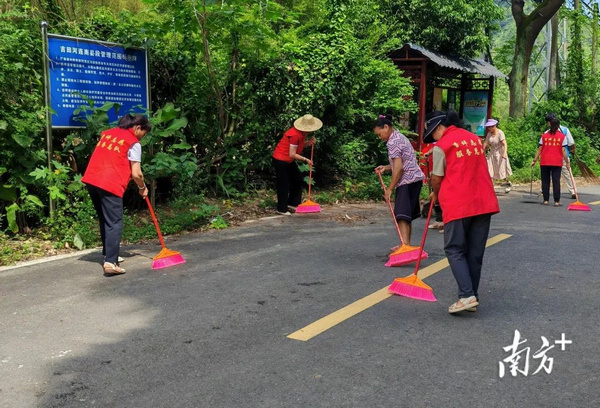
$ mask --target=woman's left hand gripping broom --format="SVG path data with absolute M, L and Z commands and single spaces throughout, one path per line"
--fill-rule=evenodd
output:
M 149 199 L 146 197 L 145 199 L 149 209 L 158 234 L 162 249 L 153 259 L 152 269 L 160 269 L 169 267 L 181 264 L 186 262 L 179 252 L 173 251 L 166 248 L 157 220 Z
M 402 296 L 428 301 L 437 301 L 430 286 L 426 285 L 417 275 L 422 257 L 420 256 L 423 249 L 428 231 L 428 227 L 425 227 L 421 243 L 419 254 L 415 268 L 414 273 L 404 278 L 396 278 L 388 288 L 389 292 Z M 434 201 L 432 198 L 428 214 L 426 226 L 429 225 L 433 207 L 434 207 Z
M 391 253 L 385 266 L 390 267 L 400 266 L 417 260 L 419 256 L 419 253 L 422 248 L 408 245 L 404 243 L 390 200 L 386 198 L 386 202 L 391 213 L 400 241 L 400 246 Z M 386 188 L 380 171 L 376 171 L 379 177 L 385 195 L 386 192 Z M 427 259 L 428 254 L 424 251 L 422 257 Z

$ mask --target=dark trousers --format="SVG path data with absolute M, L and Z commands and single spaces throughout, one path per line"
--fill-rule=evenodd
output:
M 458 285 L 458 294 L 459 298 L 464 298 L 472 296 L 478 297 L 478 291 L 485 248 L 486 243 L 489 233 L 491 218 L 491 214 L 485 214 L 452 221 L 444 225 L 444 247 L 447 258 L 453 274 Z
M 273 158 L 273 165 L 276 173 L 277 205 L 277 211 L 284 212 L 288 212 L 288 205 L 294 206 L 298 206 L 301 202 L 303 183 L 303 177 L 295 161 L 289 163 Z
M 553 193 L 554 202 L 560 202 L 560 182 L 562 167 L 560 166 L 540 166 L 541 172 L 542 193 L 544 202 L 549 200 L 549 195 L 550 179 L 552 179 Z
M 442 222 L 443 220 L 443 214 L 442 209 L 438 203 L 439 202 L 436 202 L 433 210 L 435 213 L 435 221 L 438 222 Z
M 98 215 L 103 249 L 103 254 L 105 257 L 105 262 L 117 263 L 123 226 L 123 202 L 122 198 L 97 187 L 90 185 L 86 185 L 95 209 Z

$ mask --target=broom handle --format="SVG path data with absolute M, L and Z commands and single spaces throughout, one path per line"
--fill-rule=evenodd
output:
M 404 242 L 400 232 L 398 224 L 390 200 L 386 198 L 386 203 L 387 203 L 393 219 L 401 244 L 402 245 L 404 245 Z M 386 188 L 384 182 L 382 178 L 381 172 L 377 172 L 378 175 L 383 189 L 385 194 L 386 192 Z
M 157 231 L 160 242 L 162 247 L 165 248 L 165 246 L 163 238 L 154 212 L 149 199 L 147 196 L 145 199 L 151 214 L 155 227 Z
M 425 242 L 428 230 L 428 226 L 431 218 L 432 212 L 435 202 L 434 200 L 431 200 L 429 209 L 426 223 L 419 250 L 419 254 L 415 268 L 414 275 L 417 275 L 421 261 Z
M 532 195 L 532 191 L 533 175 L 533 167 L 531 167 L 530 185 L 530 195 Z
M 309 174 L 308 193 L 308 198 L 306 199 L 310 200 L 311 193 L 312 175 L 312 163 L 309 167 Z M 313 160 L 314 146 L 314 142 L 311 146 L 311 164 Z
M 570 165 L 569 165 L 568 169 L 571 181 L 572 181 L 573 187 L 575 194 L 577 203 L 579 201 L 578 196 L 577 190 L 573 175 L 571 170 Z

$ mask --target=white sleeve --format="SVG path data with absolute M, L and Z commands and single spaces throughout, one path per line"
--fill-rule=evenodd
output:
M 432 174 L 441 177 L 445 176 L 446 166 L 446 159 L 444 151 L 440 147 L 436 146 L 433 149 L 433 167 Z
M 571 133 L 569 129 L 567 128 L 566 127 L 566 132 L 565 137 L 566 135 L 567 145 L 569 146 L 573 146 L 575 143 Z
M 132 162 L 141 162 L 142 160 L 142 153 L 141 144 L 139 143 L 134 143 L 130 148 L 128 151 L 127 156 L 128 154 L 128 159 Z

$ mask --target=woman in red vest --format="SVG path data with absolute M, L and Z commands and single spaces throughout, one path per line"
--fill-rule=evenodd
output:
M 426 118 L 424 137 L 424 143 L 437 142 L 433 150 L 433 168 L 431 182 L 433 191 L 431 195 L 432 202 L 438 201 L 443 210 L 444 234 L 444 249 L 453 274 L 458 284 L 458 301 L 449 306 L 449 313 L 456 313 L 464 310 L 475 311 L 479 301 L 478 290 L 484 253 L 492 215 L 499 212 L 499 206 L 489 172 L 481 140 L 478 136 L 462 128 L 457 113 L 449 109 L 448 113 L 437 111 L 428 114 Z
M 118 256 L 123 225 L 123 195 L 132 177 L 138 188 L 139 193 L 143 198 L 147 197 L 148 191 L 141 168 L 141 147 L 139 140 L 151 129 L 151 125 L 146 117 L 140 114 L 133 115 L 127 114 L 119 120 L 117 128 L 113 128 L 102 132 L 100 139 L 91 157 L 82 180 L 86 184 L 93 204 L 98 215 L 103 248 L 104 261 L 103 266 L 105 276 L 124 274 L 125 270 L 118 265 L 123 259 Z
M 297 160 L 305 162 L 311 166 L 313 161 L 301 155 L 305 146 L 312 146 L 315 142 L 315 137 L 305 140 L 309 134 L 321 128 L 323 124 L 321 120 L 308 114 L 294 121 L 294 126 L 286 132 L 276 147 L 272 157 L 273 165 L 276 173 L 277 205 L 277 213 L 284 215 L 291 215 L 289 209 L 295 209 L 301 202 L 303 179 L 302 175 L 295 161 Z
M 548 206 L 550 182 L 552 178 L 554 206 L 561 206 L 560 199 L 560 182 L 563 160 L 566 167 L 569 168 L 569 160 L 566 151 L 567 143 L 566 136 L 560 131 L 558 119 L 554 116 L 547 115 L 549 130 L 544 133 L 540 139 L 539 146 L 535 157 L 531 164 L 532 168 L 539 158 L 540 162 L 543 202 L 541 203 Z

